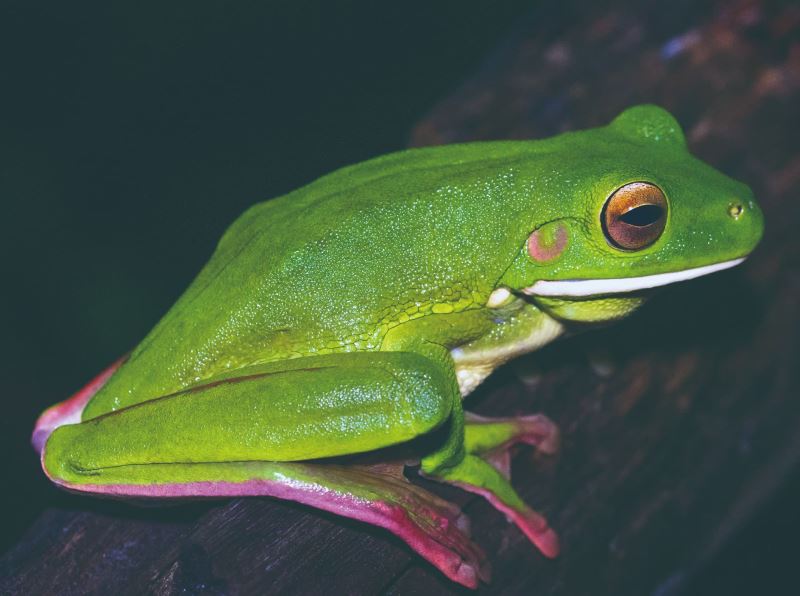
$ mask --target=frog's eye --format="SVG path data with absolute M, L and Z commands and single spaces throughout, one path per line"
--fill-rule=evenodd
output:
M 666 223 L 668 206 L 664 193 L 655 185 L 643 182 L 634 182 L 621 187 L 608 198 L 603 208 L 601 216 L 602 228 L 607 240 L 612 246 L 625 250 L 639 250 L 651 245 L 658 239 L 664 230 Z

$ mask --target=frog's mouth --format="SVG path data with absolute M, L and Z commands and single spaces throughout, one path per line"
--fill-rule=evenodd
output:
M 733 267 L 743 262 L 746 258 L 739 258 L 723 262 L 679 271 L 636 277 L 604 279 L 541 280 L 536 282 L 531 286 L 522 290 L 526 295 L 548 297 L 586 297 L 611 294 L 625 293 L 649 289 L 696 278 Z

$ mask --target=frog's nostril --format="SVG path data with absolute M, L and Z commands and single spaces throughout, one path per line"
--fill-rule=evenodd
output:
M 737 220 L 743 215 L 744 211 L 744 206 L 740 203 L 731 203 L 728 208 L 728 215 L 735 220 Z

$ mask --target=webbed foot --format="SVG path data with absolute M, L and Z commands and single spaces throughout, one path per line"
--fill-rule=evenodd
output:
M 545 416 L 537 415 L 512 418 L 486 418 L 466 413 L 465 420 L 465 446 L 467 454 L 462 461 L 451 467 L 426 473 L 431 478 L 455 485 L 465 490 L 481 495 L 513 522 L 544 555 L 551 558 L 558 555 L 560 548 L 558 536 L 549 526 L 545 518 L 526 504 L 519 496 L 510 484 L 510 450 L 515 444 L 522 443 L 534 446 L 544 453 L 552 454 L 557 451 L 559 443 L 559 433 L 556 425 Z

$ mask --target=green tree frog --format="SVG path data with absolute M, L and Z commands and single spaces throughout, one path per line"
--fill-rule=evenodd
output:
M 558 444 L 557 426 L 543 415 L 486 419 L 464 412 L 461 401 L 500 364 L 545 345 L 574 327 L 620 319 L 637 309 L 653 288 L 730 268 L 744 260 L 762 236 L 763 218 L 750 190 L 690 155 L 678 122 L 662 108 L 645 104 L 626 110 L 606 126 L 535 141 L 482 142 L 401 151 L 338 170 L 292 193 L 251 207 L 226 231 L 208 264 L 173 307 L 135 349 L 69 399 L 43 412 L 31 437 L 48 478 L 69 491 L 132 499 L 266 495 L 296 501 L 389 529 L 452 580 L 471 587 L 489 576 L 485 555 L 467 536 L 466 521 L 456 506 L 405 480 L 401 464 L 390 465 L 390 448 L 414 449 L 421 474 L 481 495 L 510 519 L 547 558 L 559 553 L 559 540 L 544 518 L 520 498 L 509 481 L 508 449 L 521 441 L 551 454 Z

